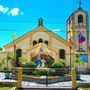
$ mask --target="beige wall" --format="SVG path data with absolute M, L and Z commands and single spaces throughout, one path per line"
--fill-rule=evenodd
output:
M 52 48 L 57 51 L 55 52 L 58 52 L 58 60 L 59 58 L 59 50 L 61 49 L 65 49 L 66 53 L 66 64 L 69 65 L 70 63 L 70 47 L 67 45 L 59 41 L 54 38 L 52 38 Z M 72 53 L 71 59 L 73 60 L 74 59 L 74 55 Z M 74 53 L 74 50 L 72 48 L 71 52 Z
M 49 36 L 46 32 L 40 31 L 37 32 L 32 35 L 32 40 L 39 40 L 37 39 L 42 38 L 44 40 L 48 40 L 49 38 Z

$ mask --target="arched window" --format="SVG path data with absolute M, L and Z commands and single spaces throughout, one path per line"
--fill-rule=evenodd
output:
M 37 44 L 37 41 L 35 39 L 33 42 L 33 46 Z
M 80 14 L 78 16 L 78 23 L 83 23 L 83 16 L 84 15 Z
M 60 49 L 59 54 L 59 58 L 61 59 L 65 59 L 65 50 L 64 49 Z
M 17 49 L 16 52 L 16 66 L 18 67 L 20 65 L 19 62 L 19 57 L 23 56 L 22 55 L 22 49 Z
M 44 41 L 44 44 L 48 45 L 48 41 Z
M 43 39 L 39 39 L 38 42 L 39 43 L 43 43 Z

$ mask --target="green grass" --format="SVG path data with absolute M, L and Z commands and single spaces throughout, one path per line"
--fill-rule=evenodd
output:
M 13 87 L 0 87 L 0 90 L 12 90 Z
M 90 88 L 83 88 L 85 89 L 81 89 L 84 90 L 90 90 Z
M 90 88 L 79 88 L 81 89 L 77 89 L 80 90 L 90 90 Z

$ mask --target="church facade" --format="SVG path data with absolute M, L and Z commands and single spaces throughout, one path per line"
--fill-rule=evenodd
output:
M 89 36 L 88 31 L 89 33 L 88 24 L 88 13 L 81 8 L 80 8 L 74 12 L 69 18 L 67 21 L 67 40 L 65 40 L 59 36 L 49 30 L 45 28 L 43 24 L 43 20 L 41 18 L 38 20 L 38 24 L 37 28 L 33 29 L 32 31 L 27 33 L 19 38 L 18 38 L 10 43 L 4 46 L 5 50 L 0 52 L 0 58 L 5 58 L 8 53 L 11 53 L 16 54 L 16 61 L 17 67 L 19 63 L 19 59 L 18 58 L 23 56 L 27 58 L 27 62 L 35 60 L 35 59 L 39 54 L 42 58 L 46 59 L 46 57 L 50 57 L 50 60 L 51 58 L 53 62 L 57 62 L 60 60 L 58 59 L 63 59 L 65 62 L 66 66 L 69 66 L 74 59 L 75 57 L 76 52 L 82 54 L 86 55 L 88 60 L 89 61 L 86 61 L 85 67 L 89 67 L 90 63 L 90 53 L 89 40 Z M 84 36 L 83 41 L 80 41 L 81 37 L 80 39 L 78 38 L 79 34 L 80 33 Z M 72 32 L 71 33 L 73 34 L 71 38 L 70 34 L 68 33 L 70 29 L 71 28 L 72 28 Z M 17 52 L 14 52 L 15 51 Z
M 71 51 L 71 55 L 72 59 L 71 57 L 72 61 L 74 57 L 74 45 L 71 44 L 67 41 L 58 36 L 52 32 L 48 30 L 45 28 L 44 28 L 43 24 L 43 20 L 41 19 L 39 19 L 38 23 L 38 27 L 33 30 L 30 32 L 15 40 L 15 41 L 8 44 L 4 46 L 5 50 L 6 50 L 8 51 L 4 51 L 0 52 L 4 55 L 7 55 L 4 53 L 14 53 L 14 47 L 16 47 L 16 57 L 17 65 L 19 61 L 18 58 L 22 56 L 27 58 L 28 61 L 31 61 L 29 60 L 33 61 L 35 56 L 39 55 L 43 58 L 45 59 L 45 58 L 49 56 L 50 57 L 53 59 L 53 62 L 58 62 L 60 58 L 61 59 L 65 60 L 67 67 L 70 63 L 70 54 L 69 56 L 70 51 L 70 47 L 72 47 Z

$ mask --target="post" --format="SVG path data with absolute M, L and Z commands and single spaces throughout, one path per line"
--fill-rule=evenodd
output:
M 22 71 L 23 71 L 21 67 L 19 67 L 18 70 L 18 79 L 17 84 L 17 88 L 22 88 Z
M 76 73 L 75 68 L 72 68 L 71 73 L 72 77 L 71 75 L 72 81 L 72 89 L 76 90 L 77 86 L 76 77 Z
M 70 71 L 71 71 L 72 66 L 71 63 L 72 65 L 71 59 L 72 61 L 72 46 L 70 45 Z M 70 37 L 70 43 L 71 44 L 72 44 L 71 39 Z
M 72 52 L 71 51 L 72 47 L 70 45 L 70 71 L 72 67 L 71 63 L 72 64 L 71 60 Z
M 15 67 L 17 66 L 16 63 L 16 45 L 14 45 L 14 55 Z

